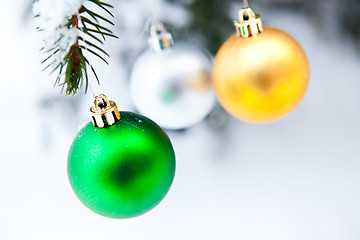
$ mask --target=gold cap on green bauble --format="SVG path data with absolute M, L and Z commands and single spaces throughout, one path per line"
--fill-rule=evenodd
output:
M 109 101 L 107 97 L 103 94 L 99 94 L 101 95 L 95 97 L 94 100 L 93 106 L 89 108 L 90 117 L 91 115 L 93 125 L 96 127 L 102 128 L 106 126 L 106 125 L 110 126 L 114 124 L 117 120 L 120 120 L 120 114 L 114 101 Z
M 294 110 L 299 104 L 306 93 L 309 81 L 309 64 L 305 52 L 297 41 L 288 34 L 281 30 L 271 27 L 263 26 L 260 15 L 256 14 L 248 6 L 247 1 L 244 1 L 244 7 L 239 12 L 239 19 L 234 22 L 236 33 L 229 37 L 220 48 L 215 57 L 213 68 L 213 84 L 219 101 L 226 111 L 235 117 L 241 120 L 253 123 L 267 123 L 276 121 L 284 117 Z

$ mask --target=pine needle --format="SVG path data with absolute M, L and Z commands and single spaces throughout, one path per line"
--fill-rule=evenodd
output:
M 88 48 L 85 50 L 89 51 L 89 52 L 103 60 L 107 65 L 109 63 L 100 55 L 94 51 Z

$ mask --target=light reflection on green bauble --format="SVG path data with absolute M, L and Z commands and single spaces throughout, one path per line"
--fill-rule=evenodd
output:
M 175 172 L 175 157 L 173 147 L 166 133 L 156 124 L 146 117 L 131 112 L 120 112 L 121 119 L 112 126 L 97 128 L 90 123 L 81 130 L 75 138 L 71 146 L 68 157 L 68 175 L 71 186 L 80 201 L 93 211 L 101 215 L 112 218 L 128 218 L 140 215 L 152 209 L 165 197 L 172 183 Z

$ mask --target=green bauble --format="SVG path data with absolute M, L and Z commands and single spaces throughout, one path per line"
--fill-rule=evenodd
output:
M 121 119 L 111 126 L 103 128 L 98 128 L 89 123 L 78 133 L 71 146 L 68 157 L 68 177 L 74 192 L 83 204 L 93 211 L 101 215 L 112 218 L 128 218 L 140 215 L 155 207 L 166 195 L 172 183 L 175 172 L 175 157 L 172 145 L 167 135 L 156 123 L 143 116 L 128 112 L 120 112 Z

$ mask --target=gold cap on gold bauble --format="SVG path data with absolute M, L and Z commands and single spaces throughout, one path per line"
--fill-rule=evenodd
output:
M 266 123 L 278 120 L 288 114 L 296 108 L 303 98 L 306 92 L 309 81 L 309 64 L 304 51 L 296 40 L 288 34 L 278 29 L 266 26 L 263 27 L 260 16 L 255 14 L 245 3 L 245 7 L 240 10 L 239 15 L 239 20 L 235 21 L 236 33 L 229 37 L 219 50 L 216 55 L 213 68 L 213 83 L 219 101 L 224 108 L 235 117 L 245 121 L 256 123 Z
M 255 14 L 252 9 L 248 7 L 243 7 L 239 12 L 239 18 L 236 22 L 235 20 L 234 23 L 236 30 L 238 36 L 247 38 L 248 37 L 255 36 L 262 32 L 263 31 L 263 27 L 261 18 L 259 14 Z

